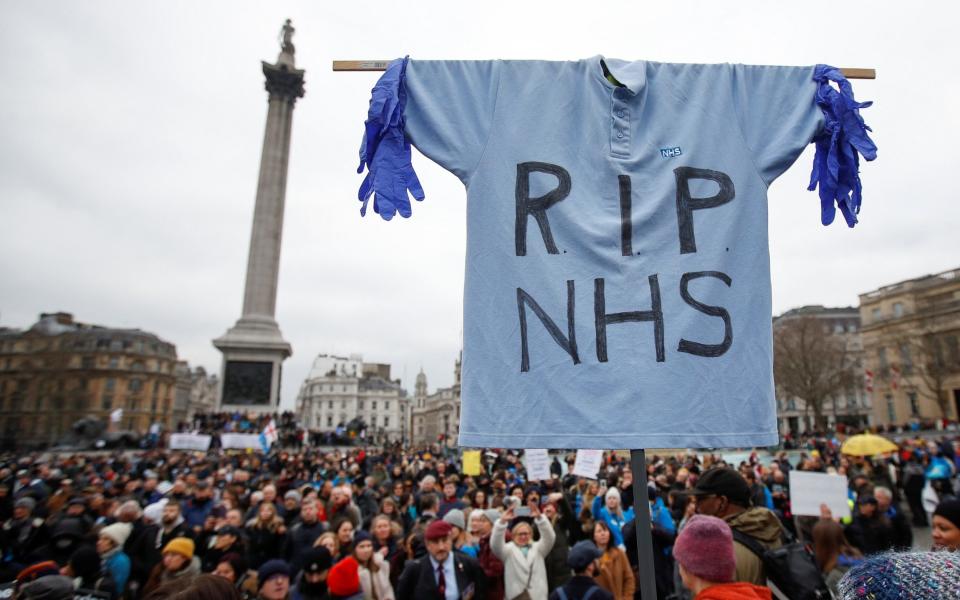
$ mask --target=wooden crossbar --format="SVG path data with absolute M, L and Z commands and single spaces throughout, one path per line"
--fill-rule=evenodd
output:
M 333 60 L 333 71 L 340 72 L 375 71 L 385 71 L 386 68 L 390 61 L 378 60 Z M 875 69 L 869 68 L 841 68 L 841 72 L 849 79 L 876 79 L 876 73 Z

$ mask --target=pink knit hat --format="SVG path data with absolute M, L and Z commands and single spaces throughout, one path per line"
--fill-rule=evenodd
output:
M 674 557 L 688 572 L 711 583 L 724 583 L 732 581 L 735 569 L 735 558 L 732 533 L 728 524 L 719 518 L 703 515 L 695 515 L 689 519 L 676 540 L 673 550 Z

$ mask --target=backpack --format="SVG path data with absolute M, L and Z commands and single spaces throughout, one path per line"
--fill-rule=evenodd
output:
M 812 553 L 801 543 L 797 541 L 784 532 L 782 546 L 774 549 L 767 549 L 754 538 L 735 529 L 732 530 L 734 540 L 742 544 L 761 559 L 767 577 L 785 597 L 791 600 L 829 600 L 831 595 Z

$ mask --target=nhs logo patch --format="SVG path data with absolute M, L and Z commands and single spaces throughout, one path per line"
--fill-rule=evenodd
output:
M 683 155 L 680 147 L 679 147 L 667 148 L 661 148 L 660 153 L 662 158 L 671 158 Z

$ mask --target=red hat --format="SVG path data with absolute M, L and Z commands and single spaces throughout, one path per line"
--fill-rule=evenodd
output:
M 673 548 L 674 557 L 686 571 L 711 583 L 724 583 L 732 581 L 736 567 L 732 531 L 725 521 L 715 517 L 703 515 L 695 515 L 688 520 L 677 539 Z
M 349 596 L 359 593 L 361 589 L 358 571 L 359 565 L 352 556 L 348 556 L 333 566 L 328 573 L 327 582 L 327 586 L 330 593 L 337 596 Z
M 449 537 L 453 529 L 451 525 L 445 521 L 437 519 L 431 522 L 426 529 L 424 535 L 425 540 L 436 540 Z

